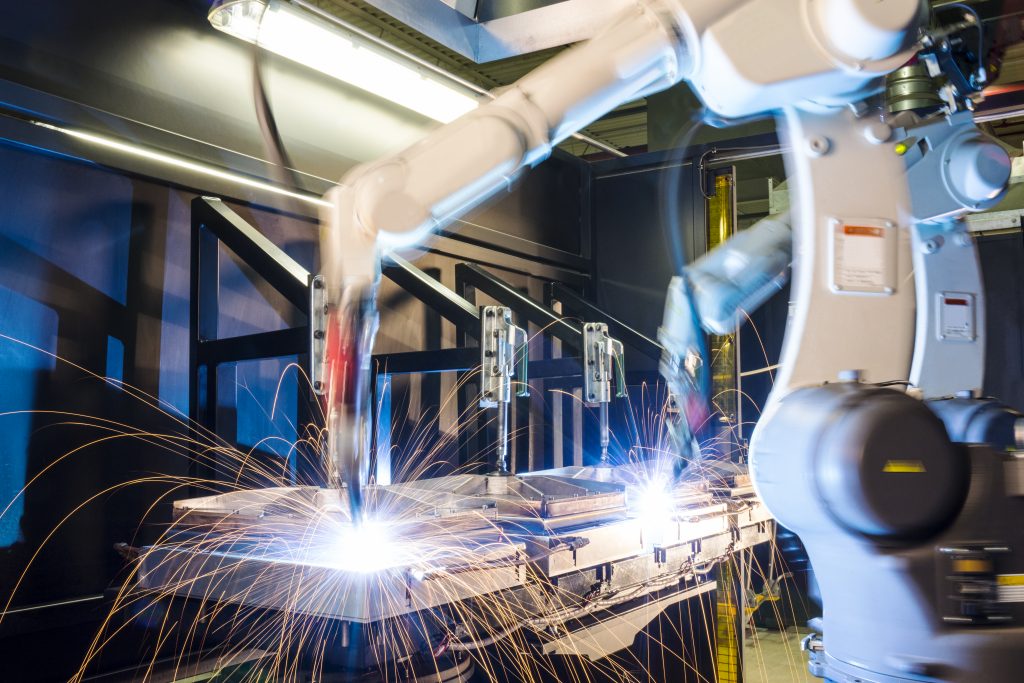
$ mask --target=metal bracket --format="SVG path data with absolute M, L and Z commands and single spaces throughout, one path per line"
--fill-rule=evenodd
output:
M 481 323 L 481 391 L 480 408 L 495 408 L 500 403 L 510 403 L 512 378 L 517 378 L 520 384 L 516 396 L 530 396 L 527 381 L 528 355 L 526 351 L 527 337 L 526 331 L 512 323 L 510 308 L 499 306 L 486 306 L 482 308 Z
M 310 287 L 310 312 L 309 316 L 310 344 L 310 375 L 309 379 L 313 392 L 318 395 L 323 395 L 326 389 L 324 380 L 323 361 L 327 323 L 327 293 L 322 275 L 316 275 L 312 280 Z
M 585 323 L 583 329 L 584 389 L 585 402 L 591 406 L 610 402 L 612 397 L 611 385 L 613 377 L 616 381 L 615 397 L 620 398 L 626 396 L 623 344 L 609 335 L 608 325 L 604 323 Z
M 511 308 L 499 306 L 486 306 L 482 309 L 480 342 L 481 356 L 481 390 L 480 407 L 485 408 L 497 408 L 497 475 L 504 476 L 510 473 L 508 454 L 509 412 L 512 378 L 517 377 L 520 383 L 515 396 L 529 396 L 527 381 L 528 364 L 527 339 L 526 331 L 512 324 Z

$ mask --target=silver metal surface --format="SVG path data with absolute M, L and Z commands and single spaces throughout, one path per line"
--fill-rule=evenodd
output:
M 581 615 L 621 608 L 619 623 L 606 620 L 585 646 L 595 657 L 613 651 L 605 635 L 636 633 L 636 601 L 653 594 L 658 609 L 713 587 L 707 572 L 734 551 L 768 541 L 773 533 L 772 519 L 751 491 L 736 497 L 728 489 L 715 494 L 694 483 L 664 489 L 659 467 L 644 463 L 614 468 L 570 468 L 508 478 L 504 494 L 489 490 L 487 475 L 460 475 L 367 489 L 368 520 L 393 514 L 400 526 L 393 539 L 414 549 L 390 562 L 359 564 L 367 548 L 351 547 L 344 491 L 302 487 L 237 492 L 176 502 L 174 536 L 198 529 L 204 542 L 193 544 L 167 541 L 143 550 L 139 587 L 156 593 L 203 600 L 215 595 L 220 603 L 368 624 L 489 596 L 523 612 L 526 626 L 543 631 L 550 626 L 575 622 Z M 571 594 L 539 604 L 534 585 L 537 572 L 563 586 L 602 584 L 599 600 Z M 664 492 L 665 508 L 650 508 L 652 486 Z M 326 544 L 310 541 L 327 529 Z
M 607 323 L 585 323 L 583 327 L 583 354 L 584 364 L 583 375 L 584 381 L 583 394 L 586 405 L 599 407 L 600 428 L 601 465 L 608 465 L 610 436 L 609 419 L 609 407 L 612 397 L 612 380 L 617 380 L 615 396 L 621 398 L 626 396 L 624 376 L 624 351 L 622 343 L 610 336 Z
M 525 331 L 512 323 L 511 308 L 498 306 L 485 306 L 481 313 L 481 332 L 480 337 L 481 359 L 481 397 L 479 402 L 480 408 L 497 408 L 497 473 L 503 475 L 510 473 L 508 458 L 508 431 L 509 409 L 512 395 L 511 388 L 514 377 L 518 380 L 517 396 L 528 396 L 527 375 L 527 335 Z
M 316 275 L 312 280 L 310 291 L 310 382 L 313 392 L 318 395 L 323 395 L 326 390 L 324 379 L 324 356 L 327 327 L 327 294 L 322 275 Z

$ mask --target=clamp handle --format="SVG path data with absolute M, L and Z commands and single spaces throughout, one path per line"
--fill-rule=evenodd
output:
M 516 377 L 518 381 L 518 387 L 515 395 L 518 397 L 530 397 L 530 390 L 528 382 L 529 356 L 528 338 L 527 333 L 523 328 L 513 327 L 513 351 L 516 355 Z
M 626 382 L 624 360 L 624 348 L 621 341 L 614 339 L 610 339 L 609 344 L 610 354 L 613 366 L 613 373 L 615 377 L 616 385 L 616 398 L 623 398 L 627 396 Z

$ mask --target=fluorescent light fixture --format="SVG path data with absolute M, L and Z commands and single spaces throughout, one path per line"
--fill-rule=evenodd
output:
M 448 123 L 478 106 L 478 98 L 467 88 L 428 69 L 396 51 L 390 50 L 360 34 L 329 22 L 286 0 L 222 0 L 210 10 L 209 21 L 215 28 L 397 104 L 439 122 Z
M 100 135 L 34 120 L 31 124 L 60 133 L 89 144 L 118 152 L 127 156 L 143 159 L 251 188 L 306 202 L 315 206 L 330 207 L 331 203 L 313 195 L 294 191 L 240 174 L 234 173 L 183 158 Z

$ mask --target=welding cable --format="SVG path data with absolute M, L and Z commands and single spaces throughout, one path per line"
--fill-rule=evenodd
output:
M 302 185 L 286 150 L 266 91 L 264 75 L 264 50 L 254 41 L 253 46 L 253 69 L 252 73 L 254 110 L 264 143 L 265 153 L 269 158 L 274 182 L 280 186 L 301 190 Z M 289 210 L 299 214 L 298 207 L 289 206 Z
M 683 159 L 695 134 L 703 125 L 703 112 L 697 111 L 687 120 L 676 134 L 671 146 L 671 151 L 662 175 L 659 190 L 661 197 L 659 204 L 661 211 L 661 222 L 669 248 L 669 253 L 672 259 L 674 275 L 682 275 L 688 260 L 687 250 L 680 221 L 680 189 L 682 169 L 684 165 Z
M 972 26 L 977 30 L 978 36 L 978 49 L 975 61 L 979 70 L 984 71 L 984 30 L 980 16 L 974 8 L 964 3 L 960 2 L 936 7 L 934 11 L 939 12 L 948 10 L 957 9 L 972 17 L 974 22 L 964 22 L 969 25 L 964 28 Z

